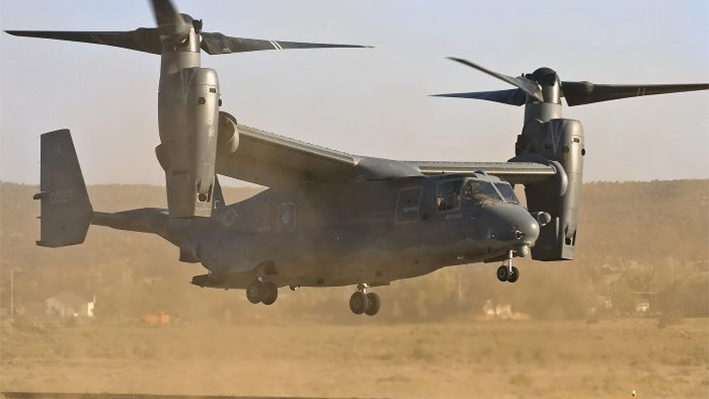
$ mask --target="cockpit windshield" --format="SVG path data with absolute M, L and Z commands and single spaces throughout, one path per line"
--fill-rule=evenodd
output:
M 491 183 L 477 180 L 470 180 L 466 182 L 464 194 L 464 202 L 467 204 L 471 204 L 477 202 L 502 202 L 502 199 Z
M 506 202 L 516 204 L 520 204 L 519 200 L 510 184 L 505 182 L 495 183 L 495 186 L 503 197 Z

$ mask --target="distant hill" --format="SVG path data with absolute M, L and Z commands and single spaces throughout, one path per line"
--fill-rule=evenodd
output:
M 529 300 L 518 297 L 522 293 L 539 289 L 536 280 L 563 288 L 582 283 L 585 296 L 607 289 L 609 276 L 642 273 L 653 273 L 652 289 L 659 289 L 671 279 L 707 278 L 709 254 L 709 180 L 615 183 L 592 183 L 584 185 L 578 237 L 577 259 L 570 262 L 541 263 L 521 260 L 522 277 L 511 292 L 512 284 L 500 285 L 495 279 L 491 265 L 448 269 L 424 278 L 398 283 L 378 290 L 385 300 L 396 303 L 397 313 L 407 313 L 407 298 L 427 293 L 421 305 L 430 311 L 434 306 L 475 297 L 475 291 L 482 291 L 486 295 L 543 303 L 537 291 Z M 105 313 L 128 315 L 143 311 L 169 309 L 184 313 L 222 312 L 222 308 L 245 303 L 242 292 L 202 290 L 188 285 L 190 276 L 205 272 L 201 266 L 179 263 L 177 248 L 155 236 L 113 230 L 93 225 L 83 245 L 57 249 L 37 248 L 39 204 L 31 199 L 37 187 L 3 182 L 0 187 L 0 274 L 3 308 L 8 302 L 8 274 L 10 269 L 17 270 L 15 280 L 18 297 L 26 302 L 40 300 L 66 289 L 96 293 Z M 150 206 L 165 207 L 164 188 L 144 185 L 102 185 L 89 187 L 89 194 L 95 210 L 114 211 Z M 346 300 L 352 290 L 348 288 L 293 294 L 292 299 L 279 301 L 274 307 L 303 307 L 330 301 L 328 295 L 338 297 L 340 313 L 347 313 Z M 226 202 L 235 202 L 259 191 L 250 188 L 225 188 Z M 254 308 L 243 305 L 250 312 L 262 312 L 264 307 Z M 479 293 L 477 301 L 484 299 Z
M 621 183 L 590 183 L 583 186 L 577 251 L 579 260 L 584 263 L 599 262 L 612 262 L 620 259 L 628 261 L 654 261 L 670 257 L 689 262 L 706 261 L 709 256 L 709 180 L 686 180 Z

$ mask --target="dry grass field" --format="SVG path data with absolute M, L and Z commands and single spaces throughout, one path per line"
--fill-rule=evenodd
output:
M 38 234 L 37 205 L 31 199 L 37 187 L 0 183 L 0 311 L 7 315 L 10 296 L 10 270 L 14 271 L 14 307 L 27 312 L 12 323 L 3 318 L 0 324 L 0 390 L 218 395 L 258 395 L 369 398 L 630 398 L 634 389 L 638 398 L 709 398 L 709 180 L 635 183 L 593 183 L 584 185 L 578 257 L 572 262 L 518 262 L 523 276 L 515 285 L 496 283 L 493 264 L 448 268 L 421 278 L 394 282 L 391 286 L 376 288 L 383 301 L 382 312 L 373 318 L 352 316 L 346 306 L 352 288 L 283 290 L 276 306 L 251 306 L 240 291 L 203 290 L 188 284 L 192 275 L 205 272 L 200 265 L 179 263 L 177 249 L 157 237 L 92 226 L 85 244 L 56 250 L 34 246 Z M 96 210 L 108 211 L 164 205 L 163 187 L 113 185 L 88 188 Z M 66 290 L 97 298 L 94 323 L 56 322 L 37 312 L 49 297 Z M 483 320 L 483 304 L 491 300 L 526 316 L 525 321 Z M 164 311 L 181 320 L 171 326 L 149 327 L 139 322 L 144 315 Z M 637 303 L 645 297 L 636 292 L 653 292 L 651 312 L 634 315 Z M 254 193 L 253 189 L 227 189 L 227 200 L 234 201 Z M 592 313 L 604 307 L 601 297 L 613 303 L 613 308 Z
M 373 319 L 359 319 L 347 324 L 249 322 L 245 325 L 207 324 L 165 327 L 76 326 L 72 327 L 2 326 L 0 389 L 7 391 L 114 392 L 138 393 L 341 397 L 466 398 L 627 398 L 634 389 L 640 398 L 706 398 L 709 392 L 709 326 L 706 319 L 687 319 L 681 324 L 658 330 L 656 319 L 605 320 L 591 325 L 581 321 L 481 321 L 380 325 Z

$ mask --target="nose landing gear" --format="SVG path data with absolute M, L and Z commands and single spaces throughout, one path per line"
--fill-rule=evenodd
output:
M 497 270 L 496 274 L 499 281 L 513 283 L 517 281 L 519 277 L 519 271 L 517 267 L 513 266 L 513 251 L 509 250 L 507 255 L 507 259 L 505 260 L 505 264 L 501 265 Z
M 262 282 L 257 280 L 248 287 L 246 291 L 247 299 L 253 304 L 262 303 L 266 305 L 272 305 L 278 299 L 278 287 L 272 282 Z
M 381 303 L 379 296 L 375 293 L 367 293 L 366 291 L 368 287 L 366 284 L 359 284 L 356 292 L 351 297 L 349 301 L 350 310 L 355 314 L 359 315 L 364 313 L 369 316 L 373 316 L 377 314 L 380 309 Z

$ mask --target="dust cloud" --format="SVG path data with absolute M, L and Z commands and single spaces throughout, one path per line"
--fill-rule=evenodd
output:
M 443 269 L 426 277 L 396 282 L 389 287 L 376 288 L 382 299 L 382 311 L 375 317 L 351 316 L 346 303 L 353 288 L 282 290 L 277 303 L 270 307 L 249 305 L 242 291 L 200 289 L 188 284 L 190 276 L 204 272 L 198 265 L 178 263 L 178 250 L 156 237 L 92 227 L 84 245 L 56 250 L 35 247 L 37 205 L 30 201 L 34 187 L 4 183 L 1 187 L 0 298 L 3 316 L 0 326 L 0 389 L 6 391 L 88 392 L 258 396 L 555 398 L 626 397 L 635 389 L 639 397 L 705 398 L 709 392 L 709 317 L 708 181 L 585 184 L 578 255 L 574 262 L 544 264 L 527 261 L 519 264 L 523 276 L 516 285 L 496 283 L 492 265 L 474 265 Z M 90 186 L 89 193 L 97 210 L 113 211 L 137 207 L 164 205 L 164 193 L 159 186 Z M 93 318 L 64 318 L 42 315 L 48 297 L 68 291 L 85 298 L 97 297 Z M 226 189 L 227 201 L 234 201 L 254 193 L 251 189 Z M 16 314 L 12 322 L 7 316 L 11 295 Z

